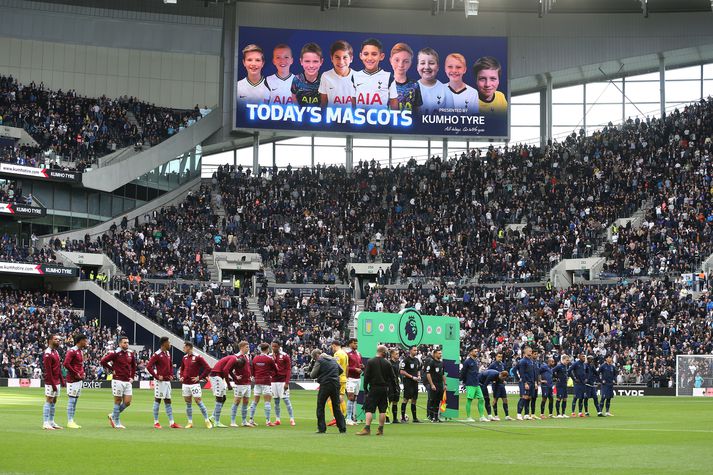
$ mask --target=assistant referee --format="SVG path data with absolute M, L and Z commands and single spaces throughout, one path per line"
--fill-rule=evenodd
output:
M 373 413 L 379 410 L 379 424 L 377 435 L 383 435 L 385 421 L 388 404 L 388 397 L 389 387 L 393 384 L 398 384 L 397 380 L 391 365 L 387 359 L 389 352 L 388 348 L 383 345 L 377 346 L 376 357 L 368 359 L 364 374 L 364 388 L 367 393 L 364 408 L 366 415 L 365 427 L 355 435 L 362 436 L 367 436 L 371 434 L 370 427 L 373 417 Z

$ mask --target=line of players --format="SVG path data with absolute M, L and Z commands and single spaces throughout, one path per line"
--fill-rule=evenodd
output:
M 249 343 L 243 341 L 238 344 L 239 352 L 220 359 L 212 369 L 201 355 L 194 354 L 192 342 L 184 342 L 184 352 L 177 378 L 182 384 L 181 393 L 186 404 L 187 428 L 193 428 L 193 402 L 197 405 L 203 417 L 206 428 L 229 427 L 220 422 L 221 411 L 227 399 L 227 391 L 234 390 L 230 427 L 240 427 L 236 422 L 238 408 L 242 404 L 242 427 L 257 427 L 253 417 L 262 396 L 267 427 L 281 425 L 281 402 L 285 402 L 291 426 L 295 425 L 294 414 L 289 395 L 289 385 L 292 367 L 290 357 L 281 351 L 279 342 L 259 344 L 260 354 L 251 358 Z M 43 355 L 45 386 L 45 403 L 43 407 L 43 429 L 52 430 L 63 429 L 55 421 L 55 409 L 61 386 L 66 384 L 68 399 L 67 412 L 68 428 L 77 429 L 82 428 L 74 420 L 77 404 L 85 377 L 83 351 L 87 345 L 87 336 L 78 334 L 74 338 L 74 346 L 68 350 L 62 363 L 58 352 L 60 337 L 52 334 L 48 339 L 48 346 Z M 121 429 L 127 428 L 121 423 L 121 415 L 132 403 L 132 383 L 136 375 L 137 363 L 136 355 L 129 348 L 129 339 L 123 335 L 119 340 L 118 348 L 101 358 L 101 365 L 112 374 L 111 384 L 114 401 L 113 411 L 107 417 L 112 428 Z M 162 401 L 171 428 L 178 429 L 183 428 L 176 423 L 173 415 L 171 382 L 174 378 L 173 367 L 170 353 L 171 347 L 168 337 L 162 337 L 159 341 L 160 348 L 149 359 L 146 368 L 154 379 L 154 399 L 153 408 L 154 428 L 161 429 L 159 414 Z M 201 380 L 209 380 L 216 401 L 214 410 L 210 416 L 202 398 Z M 271 422 L 272 402 L 275 401 L 275 419 Z M 65 367 L 67 373 L 66 382 L 60 367 Z M 251 391 L 255 393 L 254 398 L 250 404 Z
M 540 418 L 545 418 L 545 407 L 549 408 L 549 417 L 567 418 L 568 379 L 572 378 L 574 387 L 571 416 L 589 417 L 589 399 L 594 399 L 594 405 L 599 417 L 611 416 L 610 407 L 617 371 L 609 354 L 598 368 L 592 356 L 578 355 L 578 359 L 570 365 L 570 356 L 562 355 L 557 365 L 552 357 L 540 363 L 538 350 L 525 346 L 522 357 L 507 373 L 502 354 L 498 353 L 485 371 L 479 371 L 478 349 L 471 349 L 461 368 L 460 379 L 466 389 L 466 421 L 473 421 L 471 414 L 472 400 L 477 400 L 480 422 L 498 421 L 498 401 L 502 402 L 506 420 L 511 420 L 505 384 L 508 376 L 519 379 L 520 398 L 517 409 L 517 420 L 535 420 L 538 387 L 541 391 Z M 197 405 L 203 417 L 206 428 L 228 427 L 220 422 L 222 409 L 227 400 L 227 391 L 234 390 L 234 400 L 231 408 L 230 427 L 256 427 L 254 416 L 262 396 L 267 427 L 281 425 L 281 402 L 285 402 L 291 425 L 296 425 L 289 395 L 289 385 L 292 367 L 290 356 L 281 351 L 279 342 L 259 344 L 260 354 L 251 358 L 249 343 L 241 341 L 238 353 L 221 358 L 213 368 L 199 355 L 193 354 L 193 344 L 184 342 L 184 354 L 178 374 L 186 407 L 187 428 L 193 428 L 193 402 Z M 403 395 L 400 420 L 398 416 L 399 387 L 389 388 L 393 423 L 407 422 L 406 409 L 410 402 L 412 422 L 417 423 L 417 399 L 423 369 L 423 383 L 428 393 L 427 417 L 430 422 L 440 422 L 438 409 L 446 384 L 441 351 L 437 347 L 422 363 L 418 356 L 418 348 L 414 347 L 401 359 L 398 350 L 391 350 L 390 364 L 403 383 Z M 132 404 L 132 386 L 137 366 L 136 356 L 129 348 L 128 338 L 121 336 L 118 348 L 101 358 L 101 365 L 112 374 L 113 411 L 107 417 L 112 428 L 125 429 L 120 420 L 121 413 Z M 340 380 L 340 405 L 349 425 L 356 425 L 356 404 L 363 364 L 356 338 L 350 338 L 347 351 L 342 350 L 340 342 L 334 340 L 331 346 L 335 358 L 344 371 Z M 159 415 L 162 400 L 171 428 L 180 428 L 173 416 L 171 382 L 174 378 L 169 339 L 163 336 L 159 341 L 160 349 L 151 356 L 146 367 L 154 379 L 154 427 L 160 430 Z M 62 429 L 55 421 L 55 408 L 61 385 L 65 384 L 58 351 L 60 340 L 57 335 L 50 335 L 43 357 L 45 372 L 45 403 L 43 407 L 43 428 L 49 430 Z M 67 373 L 67 428 L 80 429 L 74 418 L 85 375 L 82 350 L 87 347 L 87 337 L 81 334 L 74 337 L 74 346 L 68 350 L 62 363 Z M 210 416 L 202 398 L 201 381 L 208 379 L 216 402 Z M 601 403 L 597 396 L 597 384 L 601 384 Z M 493 403 L 491 407 L 488 389 L 492 385 Z M 275 421 L 271 421 L 273 399 L 275 403 Z M 242 424 L 235 422 L 240 407 Z M 556 414 L 553 412 L 553 400 L 556 396 Z M 255 398 L 250 402 L 251 390 Z
M 540 361 L 538 350 L 527 346 L 523 350 L 523 355 L 508 373 L 502 360 L 503 356 L 500 352 L 486 370 L 479 371 L 478 349 L 472 348 L 462 366 L 460 378 L 466 388 L 466 413 L 468 422 L 475 421 L 471 416 L 471 403 L 476 398 L 481 422 L 499 421 L 497 405 L 498 400 L 502 401 L 506 420 L 511 420 L 504 381 L 509 377 L 519 379 L 519 389 L 520 395 L 517 408 L 517 420 L 536 420 L 537 397 L 539 387 L 541 398 L 539 418 L 570 418 L 567 414 L 568 386 L 570 377 L 573 382 L 574 396 L 571 407 L 571 417 L 589 417 L 589 399 L 593 399 L 595 409 L 599 417 L 612 416 L 610 412 L 611 401 L 614 396 L 614 385 L 618 374 L 611 355 L 607 355 L 604 362 L 597 367 L 593 356 L 578 355 L 577 360 L 572 363 L 569 355 L 560 355 L 560 362 L 556 363 L 554 358 L 550 357 L 545 361 Z M 494 402 L 491 408 L 488 390 L 488 385 L 492 385 Z M 600 386 L 601 402 L 597 395 L 597 386 Z M 546 415 L 546 406 L 550 414 Z
M 439 54 L 432 48 L 425 48 L 417 52 L 417 71 L 421 79 L 417 81 L 408 78 L 407 74 L 414 60 L 414 52 L 407 43 L 397 43 L 389 53 L 393 74 L 380 68 L 380 64 L 385 58 L 384 46 L 380 40 L 371 38 L 363 42 L 358 55 L 364 65 L 364 71 L 353 71 L 350 66 L 354 58 L 353 48 L 347 41 L 339 40 L 332 44 L 329 54 L 334 69 L 319 74 L 324 61 L 321 47 L 315 43 L 307 43 L 301 50 L 299 59 L 304 71 L 294 76 L 290 70 L 293 60 L 292 48 L 285 44 L 276 45 L 273 52 L 273 63 L 278 72 L 266 78 L 262 72 L 266 60 L 261 46 L 251 44 L 242 49 L 243 63 L 248 75 L 237 83 L 237 98 L 239 103 L 337 106 L 383 107 L 395 110 L 418 110 L 421 114 L 437 113 L 440 108 L 456 108 L 465 110 L 469 113 L 491 113 L 504 114 L 507 109 L 507 98 L 498 89 L 500 83 L 501 65 L 494 57 L 487 56 L 477 60 L 472 67 L 476 88 L 464 83 L 468 68 L 465 57 L 458 53 L 449 54 L 445 59 L 444 66 L 449 81 L 446 85 L 437 79 L 439 68 Z

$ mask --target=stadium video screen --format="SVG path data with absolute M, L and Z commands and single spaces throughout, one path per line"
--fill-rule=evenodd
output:
M 393 134 L 503 138 L 508 137 L 507 42 L 506 37 L 470 37 L 385 34 L 239 27 L 236 53 L 236 93 L 235 126 L 239 129 L 272 129 L 292 131 Z

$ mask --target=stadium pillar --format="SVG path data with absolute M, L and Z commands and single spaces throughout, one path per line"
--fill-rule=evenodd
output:
M 431 156 L 431 141 L 430 137 L 427 141 L 427 151 L 428 157 L 426 158 L 430 158 Z
M 540 133 L 541 145 L 546 145 L 548 141 L 552 138 L 552 78 L 548 74 L 547 79 L 547 85 L 545 89 L 540 92 Z
M 662 54 L 659 57 L 659 71 L 660 79 L 659 77 L 660 87 L 660 116 L 662 119 L 665 115 L 666 107 L 665 80 L 665 60 Z
M 392 166 L 392 160 L 393 156 L 392 151 L 392 139 L 393 138 L 389 137 L 388 142 L 388 165 L 390 169 Z
M 443 138 L 442 141 L 442 160 L 444 161 L 447 159 L 448 155 L 448 138 Z
M 315 169 L 315 138 L 313 134 L 311 137 L 311 169 Z
M 237 170 L 238 165 L 237 148 L 234 148 L 233 153 L 233 158 L 234 166 Z
M 351 174 L 353 167 L 353 136 L 349 135 L 346 138 L 346 149 L 345 147 L 346 155 L 346 169 L 348 174 Z
M 253 172 L 254 176 L 259 176 L 259 144 L 260 146 L 259 139 L 259 132 L 254 132 L 253 137 Z
M 276 168 L 276 139 L 275 141 L 273 136 L 272 149 L 272 165 L 273 169 Z

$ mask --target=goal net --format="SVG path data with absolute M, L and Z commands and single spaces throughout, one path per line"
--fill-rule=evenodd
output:
M 677 355 L 676 360 L 676 396 L 704 396 L 713 397 L 713 355 Z

